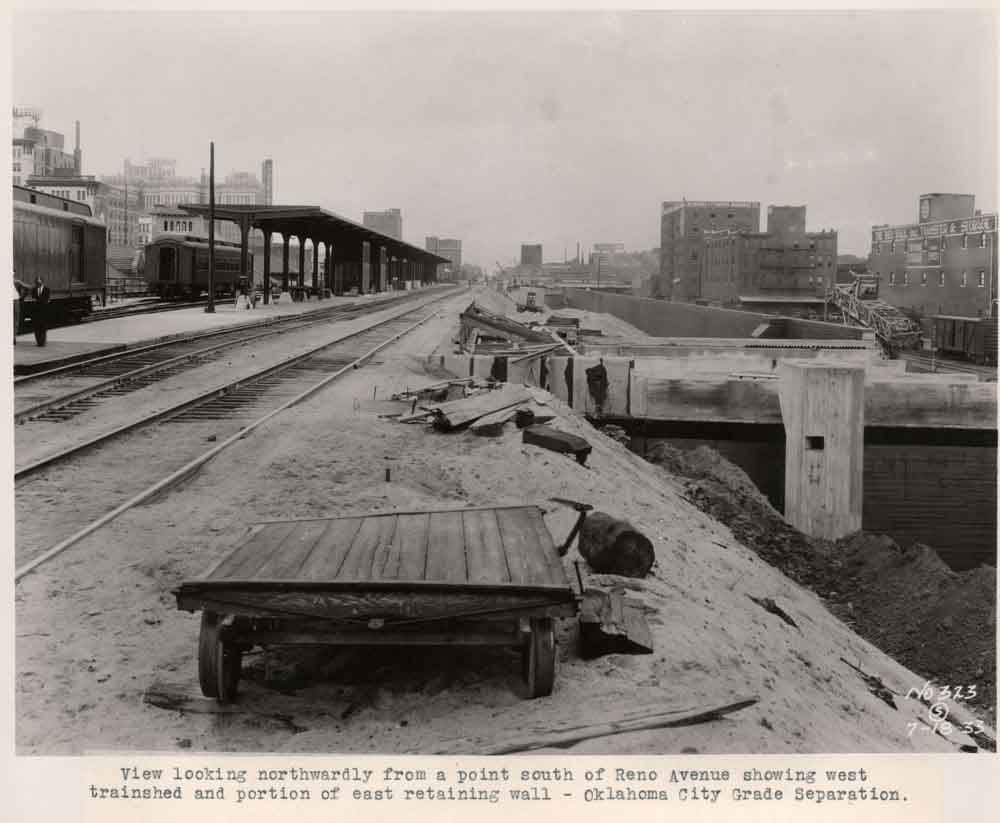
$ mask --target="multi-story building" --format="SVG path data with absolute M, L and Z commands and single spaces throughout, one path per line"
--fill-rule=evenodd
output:
M 33 176 L 78 175 L 82 173 L 82 154 L 80 148 L 80 122 L 75 123 L 76 146 L 72 154 L 64 151 L 65 139 L 62 133 L 40 128 L 42 109 L 30 106 L 15 106 L 12 110 L 12 182 L 16 185 L 26 185 L 28 178 Z
M 461 240 L 452 238 L 440 238 L 435 236 L 425 237 L 425 247 L 428 251 L 450 260 L 456 270 L 460 268 L 462 264 L 462 244 Z
M 103 182 L 137 191 L 142 214 L 149 214 L 155 209 L 163 208 L 174 209 L 183 203 L 207 203 L 209 199 L 209 178 L 203 170 L 199 178 L 179 176 L 176 172 L 176 162 L 173 158 L 157 157 L 137 164 L 125 159 L 123 174 L 106 175 L 101 178 Z M 234 172 L 216 183 L 216 202 L 220 204 L 269 205 L 273 197 L 273 162 L 269 159 L 262 163 L 263 182 L 250 172 Z M 215 235 L 218 239 L 231 242 L 239 242 L 239 227 L 229 221 L 216 221 Z
M 185 212 L 180 207 L 161 206 L 152 208 L 148 217 L 150 223 L 150 235 L 149 242 L 154 241 L 161 236 L 167 234 L 192 235 L 202 237 L 208 236 L 207 221 L 198 216 Z
M 425 240 L 425 249 L 449 260 L 450 264 L 439 264 L 438 269 L 439 278 L 453 277 L 458 275 L 462 267 L 462 247 L 461 240 L 452 238 L 441 238 L 434 236 L 427 236 Z
M 543 261 L 543 248 L 542 244 L 521 244 L 520 266 L 541 266 Z
M 136 190 L 98 180 L 92 175 L 65 175 L 45 176 L 35 175 L 27 179 L 27 186 L 51 194 L 87 204 L 96 218 L 104 221 L 108 228 L 107 240 L 110 247 L 137 247 L 139 234 L 140 199 Z
M 704 233 L 708 231 L 760 231 L 760 203 L 755 201 L 683 201 L 666 201 L 662 204 L 661 219 L 660 272 L 653 286 L 654 294 L 662 298 L 680 301 L 692 301 L 699 298 L 699 283 L 701 272 Z
M 837 262 L 837 231 L 806 232 L 806 206 L 770 206 L 766 232 L 725 230 L 704 232 L 702 239 L 700 280 L 697 285 L 697 298 L 728 305 L 748 305 L 756 308 L 799 310 L 822 306 L 826 292 L 836 280 Z
M 273 159 L 267 158 L 262 163 L 262 172 L 261 177 L 263 188 L 263 204 L 267 206 L 273 205 Z
M 402 241 L 402 218 L 400 209 L 389 209 L 381 212 L 367 211 L 363 213 L 363 226 Z
M 879 281 L 879 296 L 886 302 L 924 314 L 941 314 L 972 317 L 992 315 L 997 297 L 997 213 L 983 214 L 975 209 L 974 195 L 933 193 L 920 196 L 918 222 L 893 226 L 885 225 L 873 226 L 868 269 Z

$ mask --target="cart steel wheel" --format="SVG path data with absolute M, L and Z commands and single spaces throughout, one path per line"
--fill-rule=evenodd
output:
M 550 618 L 532 618 L 531 623 L 531 630 L 525 653 L 525 674 L 530 698 L 544 697 L 551 694 L 554 686 L 555 668 L 555 649 L 554 620 Z
M 232 701 L 236 696 L 241 672 L 242 652 L 240 648 L 234 644 L 220 639 L 217 643 L 217 699 L 223 703 Z
M 219 671 L 219 638 L 218 615 L 214 612 L 206 610 L 202 612 L 198 651 L 198 666 L 199 682 L 202 693 L 207 697 L 218 697 Z

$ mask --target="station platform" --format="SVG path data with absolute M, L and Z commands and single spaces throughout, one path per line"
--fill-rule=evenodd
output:
M 118 317 L 50 329 L 45 347 L 38 347 L 32 333 L 19 335 L 13 350 L 14 375 L 31 374 L 95 357 L 195 333 L 217 330 L 241 325 L 265 322 L 270 318 L 309 313 L 338 305 L 373 304 L 401 294 L 401 292 L 384 292 L 366 295 L 340 296 L 296 302 L 284 297 L 276 303 L 260 304 L 254 309 L 236 308 L 233 300 L 216 302 L 214 314 L 205 313 L 204 307 L 138 314 L 130 317 Z

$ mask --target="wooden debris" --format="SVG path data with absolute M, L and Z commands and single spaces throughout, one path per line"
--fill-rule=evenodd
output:
M 655 560 L 655 552 L 651 541 L 627 522 L 615 518 L 605 512 L 591 512 L 581 526 L 578 549 L 581 555 L 595 572 L 641 578 L 647 575 Z
M 504 755 L 546 748 L 567 748 L 587 740 L 619 734 L 651 729 L 678 727 L 712 721 L 756 704 L 760 700 L 756 695 L 723 705 L 700 708 L 652 711 L 646 716 L 632 717 L 600 724 L 575 726 L 551 731 L 541 731 L 536 736 L 515 738 L 485 748 L 477 741 L 474 749 L 477 754 L 487 755 Z M 470 744 L 459 740 L 450 749 L 440 750 L 435 754 L 450 754 L 465 750 Z
M 757 598 L 748 594 L 748 597 L 755 603 L 763 608 L 770 613 L 774 614 L 784 621 L 785 623 L 798 629 L 799 627 L 795 621 L 785 611 L 780 608 L 772 598 Z
M 597 589 L 588 589 L 584 593 L 579 616 L 579 644 L 580 656 L 585 660 L 613 653 L 636 654 L 647 654 L 653 651 L 652 635 L 640 605 L 626 599 L 624 588 L 616 588 L 609 592 Z
M 870 692 L 895 710 L 898 710 L 894 698 L 897 693 L 892 690 L 882 681 L 880 677 L 866 673 L 863 670 L 841 657 L 841 661 L 856 671 L 868 687 Z
M 508 385 L 498 390 L 436 405 L 426 404 L 421 407 L 435 414 L 435 424 L 445 430 L 453 430 L 465 426 L 482 417 L 528 401 L 532 397 L 521 387 Z
M 505 424 L 516 416 L 522 407 L 520 405 L 506 408 L 479 418 L 470 425 L 470 430 L 477 435 L 486 436 L 493 436 L 501 434 Z M 525 403 L 531 402 L 529 399 L 522 402 Z
M 509 361 L 511 364 L 520 363 L 552 352 L 563 347 L 560 345 L 552 345 L 541 347 L 530 352 L 514 358 Z
M 518 428 L 524 428 L 531 425 L 545 423 L 555 419 L 556 415 L 550 408 L 535 401 L 530 402 L 516 408 L 515 421 Z
M 560 453 L 572 454 L 580 465 L 584 465 L 593 447 L 583 438 L 569 433 L 563 432 L 546 425 L 532 425 L 523 430 L 523 443 L 532 444 Z
M 403 415 L 397 418 L 398 422 L 407 423 L 426 422 L 433 416 L 433 412 L 427 411 L 421 411 L 411 414 Z

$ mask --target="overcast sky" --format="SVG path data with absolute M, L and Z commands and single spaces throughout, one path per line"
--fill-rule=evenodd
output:
M 428 233 L 462 238 L 465 260 L 491 268 L 517 258 L 521 242 L 542 242 L 546 261 L 598 242 L 623 241 L 631 251 L 659 246 L 659 204 L 667 199 L 729 199 L 807 205 L 809 229 L 837 228 L 841 253 L 867 254 L 870 225 L 915 221 L 918 194 L 935 191 L 976 193 L 979 209 L 997 210 L 996 26 L 983 12 L 741 13 L 454 13 L 90 14 L 59 12 L 14 16 L 12 101 L 43 108 L 42 127 L 64 132 L 72 150 L 73 122 L 81 120 L 84 173 L 119 172 L 125 157 L 173 156 L 181 174 L 196 176 L 207 165 L 209 140 L 216 141 L 217 175 L 240 169 L 259 173 L 262 158 L 274 158 L 276 202 L 317 204 L 359 221 L 364 209 L 402 208 L 404 239 L 420 246 Z

